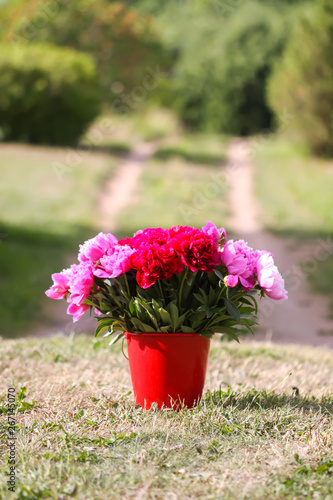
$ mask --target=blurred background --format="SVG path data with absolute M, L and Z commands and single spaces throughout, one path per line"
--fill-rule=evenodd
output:
M 51 275 L 75 262 L 79 243 L 103 230 L 123 237 L 148 226 L 191 225 L 201 227 L 209 220 L 227 228 L 229 236 L 242 237 L 255 246 L 272 251 L 285 278 L 290 298 L 288 303 L 262 309 L 258 337 L 265 340 L 333 345 L 333 187 L 333 5 L 331 0 L 139 0 L 118 2 L 103 0 L 0 0 L 0 335 L 4 337 L 85 331 L 93 334 L 94 322 L 87 320 L 75 326 L 66 314 L 66 303 L 48 300 L 43 294 L 51 284 Z

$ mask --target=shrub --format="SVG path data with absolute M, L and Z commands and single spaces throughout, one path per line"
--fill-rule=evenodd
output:
M 146 67 L 161 63 L 162 58 L 157 36 L 153 29 L 150 17 L 141 14 L 132 10 L 121 2 L 108 2 L 108 0 L 62 0 L 46 3 L 42 0 L 20 0 L 19 4 L 14 7 L 9 4 L 0 11 L 0 16 L 11 17 L 5 30 L 0 28 L 0 35 L 5 42 L 23 42 L 28 43 L 45 42 L 57 45 L 70 47 L 83 52 L 89 53 L 96 61 L 100 84 L 106 101 L 110 101 L 119 93 L 130 90 L 134 87 L 141 84 L 147 73 Z
M 333 61 L 331 56 L 333 40 L 333 5 L 331 0 L 317 0 L 315 4 L 310 6 L 304 13 L 296 25 L 289 43 L 281 60 L 276 63 L 274 72 L 268 86 L 268 96 L 272 107 L 278 114 L 283 108 L 294 116 L 292 127 L 298 130 L 315 154 L 327 156 L 333 156 Z
M 76 141 L 90 123 L 97 115 L 99 111 L 99 91 L 94 63 L 89 56 L 68 49 L 58 48 L 48 45 L 35 45 L 23 46 L 18 44 L 11 46 L 3 44 L 0 48 L 0 125 L 5 139 L 48 144 L 70 144 Z
M 163 35 L 164 43 L 174 56 L 173 72 L 168 88 L 163 89 L 162 101 L 164 105 L 173 106 L 187 125 L 192 129 L 218 131 L 241 135 L 251 134 L 270 126 L 273 114 L 266 100 L 266 84 L 273 61 L 281 52 L 287 39 L 289 24 L 298 10 L 297 2 L 250 0 L 246 2 L 222 2 L 218 0 L 193 0 L 193 2 L 170 2 L 158 15 L 158 24 Z M 152 2 L 147 1 L 145 5 L 153 9 Z

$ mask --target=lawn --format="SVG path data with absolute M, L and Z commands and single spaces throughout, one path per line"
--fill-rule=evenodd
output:
M 273 136 L 267 140 L 261 151 L 254 149 L 254 161 L 256 168 L 256 193 L 263 207 L 262 213 L 264 224 L 275 231 L 283 232 L 292 235 L 310 237 L 319 234 L 330 234 L 333 229 L 333 198 L 332 194 L 333 176 L 333 161 L 323 160 L 309 156 L 305 147 L 300 144 L 281 138 Z
M 76 253 L 79 242 L 95 233 L 94 226 L 97 215 L 97 197 L 105 178 L 115 168 L 116 160 L 110 156 L 66 149 L 34 147 L 7 144 L 0 146 L 1 151 L 0 164 L 1 177 L 0 192 L 0 250 L 1 254 L 0 265 L 0 299 L 1 335 L 18 334 L 30 327 L 39 319 L 41 314 L 39 304 L 45 290 L 51 283 L 50 274 L 67 265 L 66 255 Z
M 245 342 L 240 345 L 213 340 L 204 396 L 201 404 L 192 410 L 170 411 L 145 411 L 136 407 L 133 398 L 127 362 L 121 353 L 119 344 L 109 348 L 105 339 L 99 340 L 82 335 L 47 339 L 8 340 L 0 342 L 0 363 L 3 368 L 0 377 L 0 416 L 4 438 L 8 423 L 6 404 L 8 387 L 16 388 L 16 438 L 17 481 L 15 495 L 7 492 L 8 450 L 6 439 L 0 441 L 0 497 L 8 499 L 68 499 L 72 497 L 83 500 L 119 498 L 164 499 L 200 498 L 215 499 L 280 499 L 313 498 L 330 500 L 333 496 L 333 398 L 333 361 L 331 353 L 324 349 Z
M 282 235 L 286 234 L 293 237 L 311 239 L 321 238 L 333 248 L 333 219 L 333 161 L 314 158 L 309 155 L 303 144 L 293 143 L 281 137 L 275 137 L 269 139 L 261 151 L 255 149 L 254 162 L 256 169 L 256 193 L 263 208 L 262 212 L 263 220 L 266 227 Z M 333 297 L 333 252 L 331 251 L 325 258 L 317 260 L 316 272 L 309 272 L 309 279 L 315 291 Z M 333 314 L 333 298 L 330 312 Z
M 175 157 L 161 161 L 154 159 L 150 160 L 144 167 L 136 193 L 131 204 L 123 211 L 118 220 L 118 225 L 123 234 L 131 234 L 141 228 L 149 226 L 156 227 L 170 227 L 174 225 L 188 225 L 201 227 L 210 219 L 220 227 L 224 225 L 228 210 L 226 198 L 227 186 L 222 168 L 206 165 L 195 165 L 180 158 Z
M 223 225 L 226 212 L 225 194 L 226 188 L 224 176 L 219 167 L 225 159 L 226 140 L 218 136 L 202 136 L 189 134 L 182 130 L 174 115 L 165 110 L 151 108 L 143 112 L 137 112 L 130 116 L 103 115 L 99 118 L 82 140 L 82 144 L 86 149 L 64 149 L 5 144 L 1 145 L 0 169 L 1 173 L 0 196 L 0 272 L 1 276 L 0 297 L 1 335 L 10 336 L 22 335 L 41 320 L 48 322 L 40 308 L 40 301 L 51 282 L 50 275 L 73 262 L 78 244 L 97 233 L 95 228 L 98 215 L 98 197 L 105 179 L 113 173 L 122 161 L 117 155 L 123 156 L 131 151 L 137 143 L 146 140 L 159 140 L 158 150 L 171 147 L 164 161 L 154 159 L 145 166 L 133 204 L 124 211 L 118 221 L 118 235 L 131 234 L 139 228 L 149 226 L 168 226 L 179 224 L 204 225 L 209 218 Z M 184 160 L 192 150 L 191 162 Z M 198 165 L 198 160 L 209 164 Z

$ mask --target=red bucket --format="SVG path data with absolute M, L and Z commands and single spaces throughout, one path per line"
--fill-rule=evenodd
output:
M 178 409 L 182 407 L 193 407 L 201 398 L 204 385 L 210 346 L 210 339 L 197 334 L 169 333 L 143 333 L 137 334 L 125 332 L 125 336 L 127 340 L 129 362 L 133 389 L 137 404 L 147 409 L 151 408 L 152 404 L 156 403 L 158 408 L 169 408 Z

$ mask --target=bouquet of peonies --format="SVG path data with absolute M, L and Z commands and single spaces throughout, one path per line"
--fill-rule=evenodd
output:
M 244 240 L 227 240 L 226 231 L 209 222 L 201 229 L 185 226 L 177 226 L 170 229 L 152 228 L 138 231 L 133 237 L 119 240 L 111 234 L 102 233 L 80 245 L 78 263 L 63 271 L 52 275 L 54 284 L 45 294 L 52 299 L 67 299 L 69 304 L 67 312 L 72 315 L 75 323 L 88 309 L 95 311 L 98 323 L 96 335 L 106 331 L 105 336 L 114 334 L 111 344 L 122 337 L 124 332 L 196 333 L 208 337 L 217 332 L 236 340 L 244 328 L 252 332 L 252 326 L 257 323 L 257 307 L 256 296 L 267 296 L 276 300 L 287 298 L 283 278 L 274 264 L 273 255 L 265 250 L 252 250 Z

